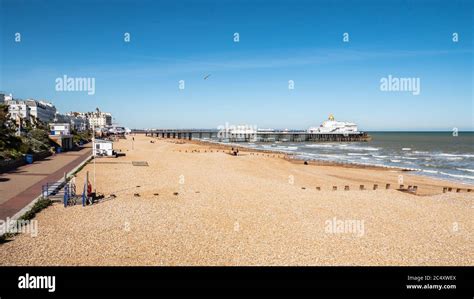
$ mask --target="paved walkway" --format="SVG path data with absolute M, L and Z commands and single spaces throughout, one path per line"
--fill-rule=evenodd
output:
M 35 198 L 40 195 L 42 186 L 48 182 L 55 182 L 62 178 L 64 174 L 70 171 L 91 155 L 91 148 L 89 144 L 85 147 L 78 151 L 72 151 L 54 155 L 40 161 L 36 161 L 32 164 L 26 165 L 6 173 L 0 174 L 0 220 L 4 220 L 8 217 L 11 217 L 27 205 Z

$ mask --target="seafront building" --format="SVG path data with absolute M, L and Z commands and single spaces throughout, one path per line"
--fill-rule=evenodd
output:
M 24 100 L 8 99 L 4 102 L 8 105 L 8 110 L 11 118 L 18 121 L 18 118 L 30 120 L 35 119 L 39 120 L 45 123 L 48 123 L 53 121 L 56 113 L 56 109 L 54 105 L 48 102 L 42 101 L 38 101 L 30 99 Z
M 49 138 L 54 142 L 58 145 L 57 146 L 63 150 L 69 150 L 73 148 L 73 136 L 71 133 L 71 127 L 70 123 L 50 123 L 49 125 L 50 131 Z
M 15 99 L 12 94 L 8 94 L 4 92 L 0 92 L 0 104 L 4 104 L 8 106 L 9 115 L 13 119 L 20 125 L 25 120 L 33 121 L 34 120 L 38 120 L 46 124 L 57 123 L 66 123 L 70 124 L 70 130 L 79 131 L 83 131 L 88 130 L 93 127 L 100 129 L 104 129 L 112 126 L 112 114 L 110 113 L 100 111 L 98 108 L 93 112 L 71 112 L 64 114 L 59 113 L 54 105 L 48 101 L 29 99 L 24 100 L 20 99 Z
M 89 122 L 85 114 L 83 113 L 75 112 L 71 112 L 66 114 L 69 118 L 71 126 L 72 129 L 76 131 L 85 131 L 89 129 Z
M 28 99 L 26 102 L 30 109 L 30 115 L 41 121 L 45 123 L 49 123 L 53 121 L 55 117 L 57 111 L 56 108 L 52 103 L 44 101 L 39 101 L 31 99 Z
M 30 119 L 30 111 L 29 107 L 26 103 L 25 101 L 19 100 L 14 100 L 16 101 L 8 100 L 10 101 L 6 102 L 8 106 L 8 112 L 11 118 L 17 122 L 21 119 Z
M 12 100 L 13 100 L 13 95 L 11 94 L 2 93 L 3 97 L 3 104 L 4 104 L 8 105 L 8 102 Z
M 87 118 L 89 122 L 89 125 L 92 129 L 92 127 L 99 128 L 104 128 L 112 125 L 112 115 L 109 113 L 103 112 L 98 109 L 97 108 L 95 112 L 90 112 L 86 113 Z
M 71 118 L 70 116 L 66 114 L 62 114 L 58 112 L 56 112 L 56 114 L 54 118 L 54 123 L 69 123 L 71 122 Z

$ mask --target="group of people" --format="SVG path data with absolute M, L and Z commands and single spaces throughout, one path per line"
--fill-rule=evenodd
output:
M 74 174 L 69 182 L 65 187 L 65 206 L 70 205 L 75 205 L 76 203 L 77 196 L 76 177 Z M 96 195 L 96 194 L 92 189 L 92 185 L 90 181 L 87 181 L 87 186 L 82 195 L 82 196 L 84 200 L 84 204 L 88 204 L 86 205 L 92 204 L 95 200 L 99 199 Z
M 232 146 L 231 153 L 232 155 L 237 156 L 239 152 L 238 148 L 235 148 L 235 150 Z

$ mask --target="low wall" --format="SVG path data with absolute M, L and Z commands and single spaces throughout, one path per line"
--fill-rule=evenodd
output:
M 0 161 L 0 173 L 11 171 L 21 166 L 26 165 L 25 157 L 21 157 L 23 158 L 16 159 L 14 160 Z M 33 154 L 33 161 L 35 161 L 42 160 L 51 155 L 51 151 L 44 151 L 39 153 Z

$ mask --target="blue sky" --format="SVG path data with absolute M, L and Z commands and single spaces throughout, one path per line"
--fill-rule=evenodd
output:
M 116 122 L 135 128 L 169 127 L 174 128 L 215 128 L 226 123 L 256 125 L 260 127 L 301 128 L 320 124 L 332 112 L 338 120 L 355 121 L 362 130 L 450 130 L 454 127 L 464 130 L 474 130 L 473 85 L 473 1 L 225 1 L 79 1 L 1 0 L 0 89 L 20 98 L 49 99 L 62 111 L 90 111 L 96 108 L 113 113 Z M 380 78 L 389 76 L 421 78 L 421 94 L 415 97 L 409 92 L 384 92 L 380 90 Z M 84 91 L 64 92 L 55 90 L 55 79 L 63 76 L 96 78 L 96 92 L 91 96 Z M 350 43 L 342 43 L 343 32 L 349 33 Z M 124 43 L 124 32 L 132 34 L 130 43 Z M 452 42 L 453 31 L 459 33 L 459 43 Z M 240 43 L 233 42 L 234 32 L 240 33 Z M 288 80 L 294 80 L 295 89 L 288 90 Z M 185 90 L 179 90 L 179 80 L 185 80 Z M 21 33 L 21 42 L 15 42 L 16 32 Z

